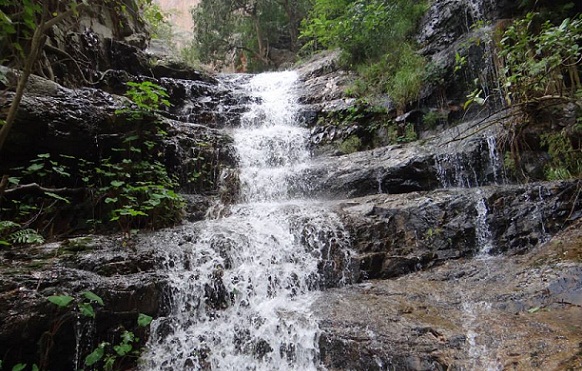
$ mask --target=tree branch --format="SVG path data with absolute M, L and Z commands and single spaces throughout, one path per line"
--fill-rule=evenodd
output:
M 21 185 L 14 188 L 4 190 L 4 196 L 9 197 L 13 197 L 19 194 L 36 194 L 53 193 L 59 195 L 75 195 L 84 192 L 87 188 L 70 188 L 66 187 L 62 188 L 49 188 L 43 187 L 36 183 L 30 183 L 32 184 Z

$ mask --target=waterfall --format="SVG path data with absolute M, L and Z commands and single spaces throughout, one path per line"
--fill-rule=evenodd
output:
M 249 104 L 240 121 L 240 127 L 231 130 L 239 161 L 240 203 L 230 206 L 228 216 L 190 224 L 161 236 L 155 241 L 165 253 L 163 270 L 169 279 L 169 315 L 153 321 L 148 348 L 142 360 L 142 370 L 316 370 L 318 366 L 318 324 L 311 314 L 310 305 L 316 297 L 317 289 L 349 282 L 349 236 L 343 229 L 338 216 L 326 209 L 325 205 L 301 198 L 302 180 L 295 174 L 311 160 L 307 147 L 308 130 L 298 126 L 297 75 L 293 72 L 259 74 L 240 84 Z
M 488 256 L 491 251 L 493 247 L 492 235 L 487 221 L 488 211 L 485 197 L 480 197 L 478 201 L 476 202 L 475 207 L 477 214 L 475 220 L 475 229 L 477 250 L 477 256 L 482 258 Z M 482 194 L 478 191 L 478 195 Z

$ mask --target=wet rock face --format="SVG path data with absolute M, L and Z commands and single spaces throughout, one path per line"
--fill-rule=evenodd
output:
M 215 169 L 225 164 L 233 164 L 232 153 L 229 149 L 230 139 L 225 135 L 206 126 L 167 119 L 151 114 L 147 114 L 139 120 L 127 120 L 119 111 L 131 103 L 125 98 L 94 88 L 68 89 L 47 80 L 35 77 L 21 103 L 16 123 L 10 134 L 4 151 L 7 161 L 2 162 L 3 170 L 26 163 L 40 153 L 50 153 L 54 155 L 65 155 L 92 161 L 116 156 L 114 148 L 123 148 L 126 136 L 135 131 L 158 126 L 168 134 L 157 145 L 157 150 L 163 154 L 164 162 L 170 173 L 176 175 L 184 191 L 210 193 L 214 192 L 218 184 L 218 173 Z M 193 91 L 190 96 L 203 100 L 207 91 Z M 13 93 L 7 91 L 4 105 L 9 104 Z M 196 179 L 191 178 L 193 174 L 200 174 Z M 210 110 L 214 107 L 201 107 Z M 191 105 L 196 102 L 193 98 Z
M 478 21 L 491 21 L 505 18 L 509 18 L 516 12 L 518 4 L 514 1 L 504 0 L 481 0 L 477 1 L 463 0 L 439 0 L 433 2 L 422 21 L 417 39 L 426 49 L 427 54 L 434 54 L 448 48 L 453 44 L 463 35 L 469 32 L 472 26 Z
M 134 346 L 141 347 L 147 339 L 147 330 L 136 325 L 139 312 L 155 317 L 164 313 L 163 293 L 165 284 L 155 271 L 154 247 L 131 247 L 122 238 L 87 236 L 57 243 L 34 247 L 3 248 L 0 252 L 0 310 L 3 314 L 0 319 L 0 350 L 5 366 L 21 362 L 36 363 L 42 368 L 60 370 L 73 370 L 82 368 L 84 357 L 103 341 L 117 341 L 124 330 L 131 331 L 142 340 Z M 75 303 L 82 301 L 82 292 L 89 290 L 100 296 L 106 304 L 102 307 L 93 303 L 96 314 L 95 320 L 81 315 L 74 304 L 62 310 L 48 301 L 47 297 L 53 295 L 69 295 L 75 297 Z M 77 342 L 80 342 L 79 354 L 75 353 Z M 74 364 L 76 358 L 80 363 Z
M 545 244 L 521 256 L 511 259 L 503 257 L 450 261 L 429 271 L 413 273 L 399 279 L 371 281 L 347 288 L 330 290 L 315 306 L 315 312 L 324 319 L 321 323 L 320 351 L 324 365 L 330 370 L 360 369 L 373 370 L 459 370 L 504 369 L 527 370 L 543 368 L 558 369 L 578 369 L 581 365 L 580 351 L 582 312 L 579 307 L 581 287 L 573 282 L 580 279 L 580 222 Z M 562 250 L 566 245 L 567 255 Z
M 426 269 L 447 260 L 478 255 L 485 250 L 490 254 L 509 253 L 523 253 L 545 241 L 571 220 L 571 216 L 580 212 L 582 205 L 580 201 L 574 202 L 577 185 L 576 181 L 559 183 L 545 183 L 516 186 L 487 187 L 478 189 L 466 189 L 440 190 L 427 193 L 411 193 L 403 195 L 378 195 L 342 202 L 337 205 L 344 216 L 344 221 L 350 233 L 364 279 L 383 279 L 401 276 L 419 270 Z
M 135 74 L 143 74 L 147 71 L 148 63 L 142 51 L 146 46 L 149 34 L 146 26 L 139 16 L 139 7 L 138 2 L 131 0 L 124 0 L 122 6 L 113 6 L 105 1 L 96 1 L 90 2 L 90 8 L 80 14 L 79 19 L 69 18 L 52 28 L 48 35 L 45 52 L 40 61 L 45 76 L 50 77 L 61 84 L 74 87 L 85 86 L 98 81 L 102 72 L 111 69 L 122 69 Z

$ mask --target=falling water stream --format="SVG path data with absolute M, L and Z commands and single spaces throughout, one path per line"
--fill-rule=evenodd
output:
M 324 280 L 324 272 L 337 266 L 331 255 L 348 246 L 347 237 L 337 216 L 315 201 L 303 199 L 300 190 L 306 187 L 295 174 L 310 161 L 310 156 L 306 146 L 308 130 L 297 125 L 297 75 L 293 72 L 261 74 L 240 82 L 242 91 L 251 98 L 239 128 L 232 129 L 232 135 L 239 160 L 240 203 L 230 206 L 227 216 L 190 224 L 155 241 L 165 247 L 164 268 L 170 280 L 170 314 L 153 322 L 148 348 L 142 364 L 142 370 L 316 370 L 318 363 L 318 326 L 309 309 L 317 290 L 328 284 L 329 279 Z M 335 284 L 348 279 L 340 274 Z

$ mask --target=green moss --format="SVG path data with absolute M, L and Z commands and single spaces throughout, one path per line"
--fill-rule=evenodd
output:
M 361 139 L 357 136 L 355 135 L 351 135 L 342 141 L 339 146 L 339 150 L 344 154 L 348 154 L 356 152 L 361 149 L 362 145 Z

